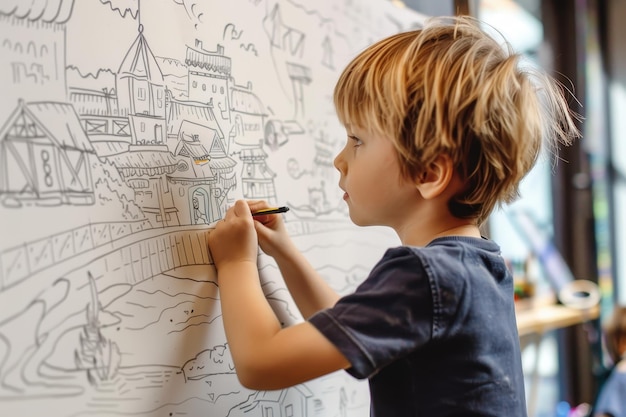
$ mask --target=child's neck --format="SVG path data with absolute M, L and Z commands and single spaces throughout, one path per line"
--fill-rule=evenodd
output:
M 440 218 L 426 219 L 421 219 L 417 221 L 408 223 L 395 229 L 403 245 L 412 246 L 425 246 L 434 239 L 449 236 L 460 236 L 480 238 L 481 234 L 479 228 L 473 220 L 461 219 L 454 217 L 449 217 L 444 220 Z

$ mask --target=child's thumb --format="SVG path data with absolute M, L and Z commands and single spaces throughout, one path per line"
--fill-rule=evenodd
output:
M 243 200 L 237 200 L 235 203 L 234 209 L 234 213 L 239 217 L 244 217 L 251 216 L 251 212 L 249 207 L 247 203 Z

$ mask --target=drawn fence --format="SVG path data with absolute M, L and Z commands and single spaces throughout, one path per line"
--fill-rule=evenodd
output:
M 118 263 L 126 265 L 134 277 L 133 281 L 153 275 L 178 266 L 193 264 L 210 264 L 210 259 L 205 245 L 209 229 L 187 228 L 153 229 L 148 221 L 122 222 L 90 224 L 8 249 L 0 253 L 0 292 L 27 279 L 31 276 L 55 265 L 103 247 L 106 254 L 101 259 L 110 263 L 113 259 L 119 259 Z M 130 242 L 118 248 L 115 243 L 130 238 Z M 112 245 L 110 252 L 106 250 L 105 245 Z M 112 252 L 120 255 L 111 257 Z M 136 234 L 136 241 L 131 241 Z
M 210 229 L 194 226 L 154 229 L 147 220 L 130 222 L 92 223 L 34 241 L 10 248 L 0 253 L 0 292 L 5 290 L 53 266 L 98 249 L 105 249 L 99 254 L 94 254 L 92 269 L 119 273 L 126 277 L 125 281 L 134 283 L 180 266 L 211 264 L 206 246 L 207 238 Z M 332 231 L 346 227 L 346 221 L 323 221 L 300 220 L 286 222 L 289 232 L 292 236 L 307 235 Z M 109 251 L 105 245 L 113 245 Z M 123 244 L 115 245 L 123 240 Z

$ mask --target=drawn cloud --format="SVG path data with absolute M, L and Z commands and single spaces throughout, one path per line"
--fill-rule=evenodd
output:
M 133 19 L 137 19 L 139 10 L 138 0 L 100 0 L 101 4 L 108 5 L 114 11 L 118 12 L 121 16 L 121 17 L 125 18 L 127 14 L 130 14 Z

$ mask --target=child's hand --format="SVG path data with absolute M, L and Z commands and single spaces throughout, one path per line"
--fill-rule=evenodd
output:
M 258 238 L 259 245 L 266 254 L 273 257 L 291 241 L 284 224 L 282 214 L 270 214 L 266 215 L 254 216 L 254 223 Z M 264 201 L 248 201 L 251 212 L 253 212 L 271 207 Z
M 249 262 L 256 263 L 258 251 L 258 246 L 256 233 L 254 227 L 254 222 L 249 208 L 245 201 L 239 200 L 228 210 L 223 220 L 218 222 L 213 230 L 209 233 L 208 242 L 209 249 L 215 265 L 217 269 L 230 263 Z

